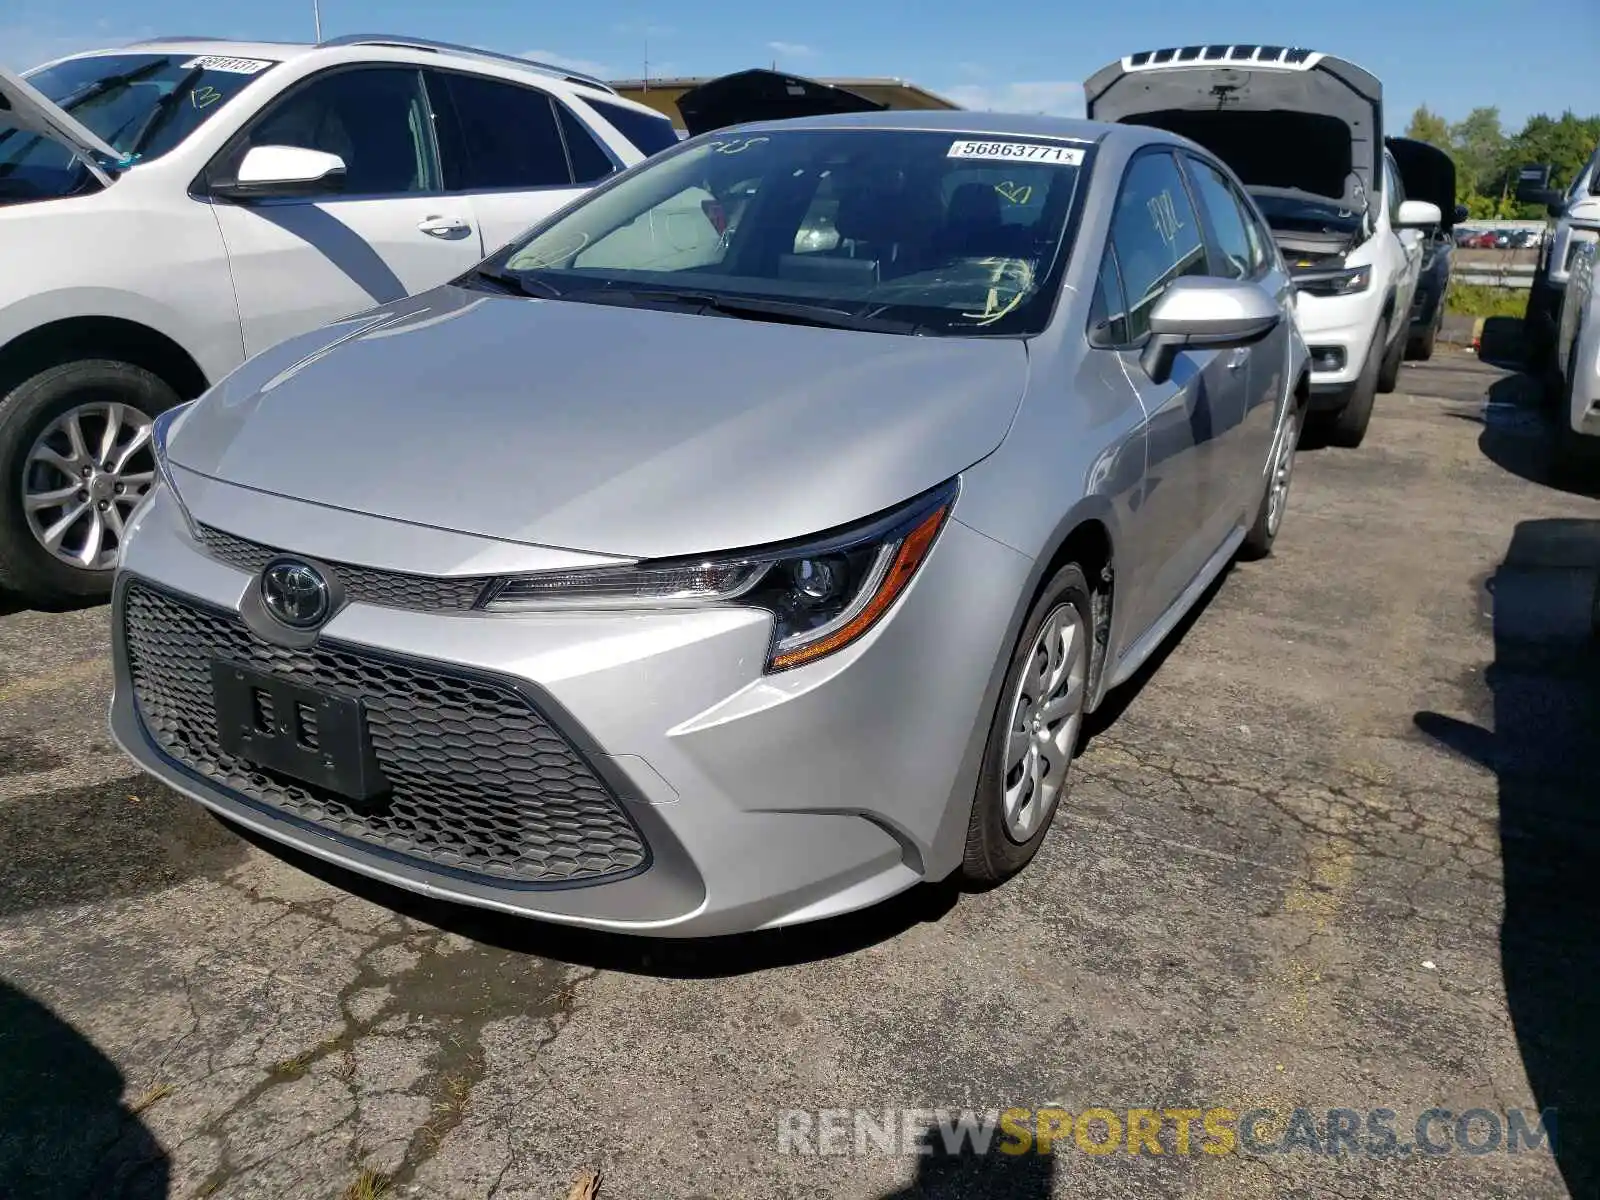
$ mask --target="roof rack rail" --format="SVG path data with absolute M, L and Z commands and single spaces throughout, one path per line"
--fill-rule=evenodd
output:
M 572 70 L 553 64 L 479 48 L 429 39 L 387 34 L 346 34 L 320 42 L 318 47 L 355 46 L 383 46 L 460 54 L 466 56 L 509 63 L 615 94 L 615 90 L 606 82 L 594 76 Z

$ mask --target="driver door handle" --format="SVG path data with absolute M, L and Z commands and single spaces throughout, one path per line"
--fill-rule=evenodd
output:
M 1231 353 L 1227 362 L 1227 368 L 1231 371 L 1237 372 L 1249 361 L 1249 348 L 1235 348 Z
M 417 224 L 418 231 L 437 237 L 444 237 L 469 232 L 471 228 L 470 224 L 459 217 L 434 215 L 425 218 Z

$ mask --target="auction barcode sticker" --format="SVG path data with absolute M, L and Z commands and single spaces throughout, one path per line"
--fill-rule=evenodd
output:
M 181 64 L 180 69 L 187 70 L 198 68 L 208 70 L 247 75 L 253 75 L 273 65 L 274 61 L 224 56 L 199 56 Z
M 1085 157 L 1083 149 L 1051 143 L 963 140 L 953 143 L 948 152 L 950 158 L 1011 161 L 1075 166 L 1080 165 Z

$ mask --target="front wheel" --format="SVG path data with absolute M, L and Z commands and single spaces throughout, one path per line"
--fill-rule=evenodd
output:
M 1034 857 L 1052 820 L 1068 792 L 1070 766 L 1075 753 L 1086 705 L 1093 657 L 1092 607 L 1087 579 L 1077 564 L 1068 564 L 1053 575 L 1029 613 L 1011 659 L 989 733 L 969 824 L 962 876 L 973 887 L 993 886 L 1018 872 Z
M 0 397 L 0 586 L 40 606 L 104 597 L 109 593 L 127 518 L 156 481 L 151 443 L 152 419 L 180 400 L 169 384 L 140 367 L 112 360 L 86 360 L 47 368 Z
M 1368 429 L 1375 401 L 1379 368 L 1387 331 L 1381 323 L 1365 355 L 1361 372 L 1344 407 L 1325 416 L 1322 431 L 1330 444 L 1343 448 L 1357 448 L 1362 444 Z
M 1275 449 L 1268 484 L 1253 524 L 1240 548 L 1239 556 L 1246 561 L 1263 559 L 1270 554 L 1286 512 L 1301 427 L 1299 407 L 1292 407 L 1285 417 L 1279 441 Z
M 1398 384 L 1398 379 L 1406 346 L 1406 333 L 1402 330 L 1387 346 L 1383 356 L 1376 383 L 1376 391 L 1385 394 L 1394 392 Z M 1395 320 L 1404 319 L 1397 314 Z

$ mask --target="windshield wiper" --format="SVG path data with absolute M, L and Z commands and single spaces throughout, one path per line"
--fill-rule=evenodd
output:
M 627 304 L 632 302 L 679 305 L 733 316 L 829 328 L 904 334 L 916 334 L 922 327 L 914 322 L 867 316 L 820 304 L 692 291 L 607 289 L 588 290 L 574 298 L 594 302 Z
M 131 139 L 128 154 L 133 155 L 139 153 L 158 126 L 172 111 L 180 94 L 191 89 L 204 73 L 204 68 L 196 67 L 178 79 L 171 90 L 162 96 L 155 102 Z
M 561 296 L 563 291 L 544 280 L 530 275 L 523 275 L 504 270 L 498 271 L 485 267 L 478 267 L 467 276 L 466 280 L 480 280 L 493 284 L 509 294 L 530 297 L 542 296 L 552 298 Z

